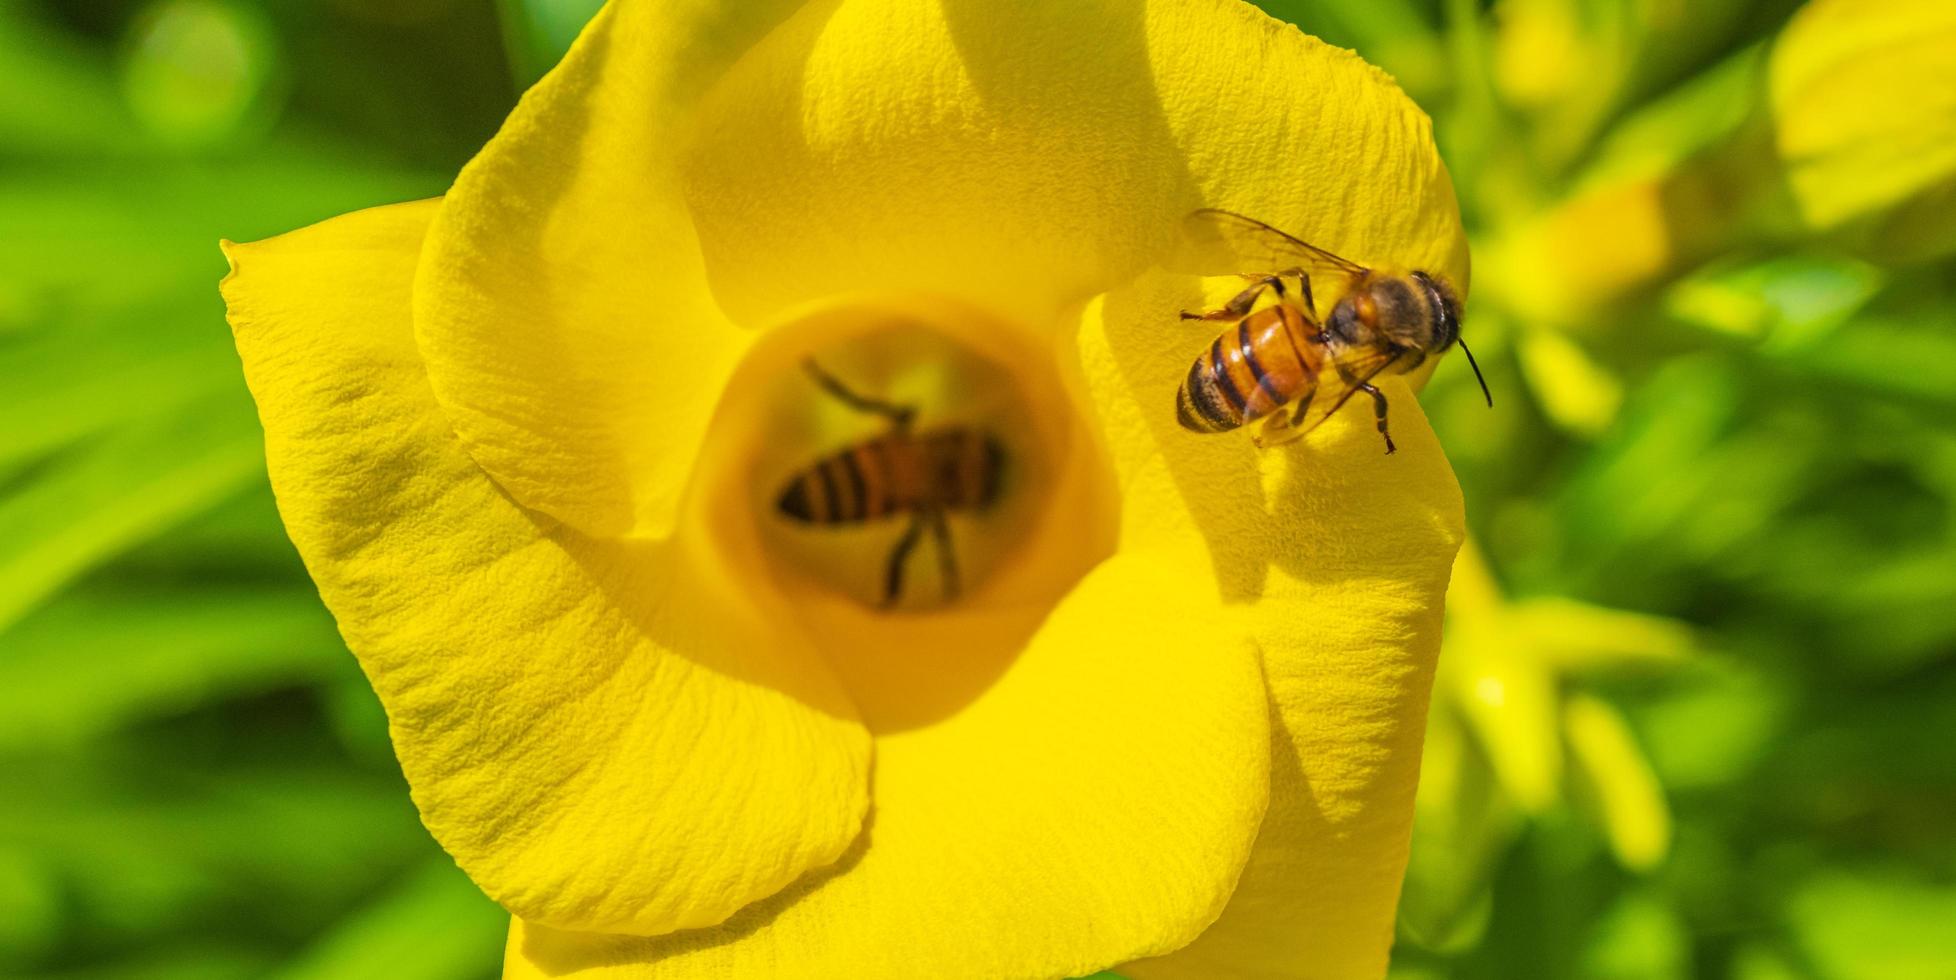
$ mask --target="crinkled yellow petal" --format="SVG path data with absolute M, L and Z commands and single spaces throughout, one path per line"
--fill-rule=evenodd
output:
M 1218 923 L 1182 952 L 1122 968 L 1132 977 L 1377 977 L 1384 971 L 1408 845 L 1420 750 L 1450 566 L 1464 534 L 1463 500 L 1445 456 L 1402 375 L 1383 378 L 1398 454 L 1387 456 L 1364 406 L 1348 406 L 1304 441 L 1259 453 L 1244 432 L 1194 436 L 1174 421 L 1174 391 L 1216 327 L 1178 322 L 1176 310 L 1212 306 L 1239 284 L 1150 274 L 1089 304 L 1078 338 L 1086 389 L 1100 416 L 1123 496 L 1122 543 L 1175 550 L 1208 577 L 1262 648 L 1270 695 L 1282 727 L 1274 734 L 1271 806 L 1236 894 Z M 1246 61 L 1269 70 L 1263 107 L 1296 151 L 1233 161 L 1240 183 L 1225 203 L 1369 263 L 1434 270 L 1464 283 L 1467 250 L 1452 192 L 1423 115 L 1396 88 L 1358 63 L 1325 59 L 1314 41 L 1275 31 L 1262 58 L 1223 60 L 1232 73 Z M 1289 112 L 1323 116 L 1336 124 L 1298 133 Z M 1206 146 L 1261 139 L 1245 128 Z M 1311 161 L 1295 171 L 1267 161 Z
M 1161 555 L 1130 552 L 1100 565 L 1067 596 L 1009 669 L 973 703 L 939 723 L 878 737 L 872 821 L 859 846 L 840 864 L 744 911 L 722 927 L 649 940 L 570 933 L 518 922 L 511 935 L 507 977 L 686 978 L 1055 977 L 1086 975 L 1120 961 L 1179 948 L 1207 926 L 1227 901 L 1266 804 L 1270 723 L 1254 648 L 1223 621 L 1214 598 Z
M 753 335 L 728 321 L 757 328 L 785 309 L 841 293 L 884 290 L 948 293 L 1046 322 L 1063 301 L 1083 299 L 1142 267 L 1174 238 L 1182 214 L 1206 202 L 1304 221 L 1293 229 L 1362 260 L 1420 261 L 1464 274 L 1465 250 L 1438 225 L 1438 161 L 1390 152 L 1425 131 L 1425 117 L 1384 104 L 1377 93 L 1397 90 L 1351 53 L 1327 47 L 1235 0 L 1023 5 L 1006 14 L 986 0 L 717 3 L 620 3 L 606 10 L 459 178 L 430 238 L 417 283 L 415 325 L 435 390 L 473 456 L 517 499 L 592 534 L 658 536 L 667 531 L 714 401 Z M 1316 187 L 1348 176 L 1359 165 L 1381 195 L 1402 200 L 1403 215 L 1352 207 Z M 1379 255 L 1362 251 L 1409 217 L 1428 223 L 1423 241 L 1454 249 L 1445 255 Z
M 644 0 L 610 5 L 596 18 L 558 68 L 528 93 L 500 131 L 460 175 L 429 237 L 416 283 L 414 325 L 436 394 L 474 458 L 518 500 L 595 535 L 662 535 L 669 530 L 714 406 L 752 335 L 730 324 L 706 289 L 697 244 L 673 174 L 698 94 L 744 49 L 798 4 L 789 0 Z
M 1101 411 L 1123 490 L 1123 547 L 1142 541 L 1183 553 L 1193 588 L 1219 588 L 1233 615 L 1262 647 L 1270 697 L 1281 724 L 1273 739 L 1270 807 L 1243 878 L 1224 916 L 1194 944 L 1173 955 L 1120 968 L 1136 979 L 1236 977 L 1378 978 L 1386 963 L 1400 881 L 1408 856 L 1413 799 L 1449 568 L 1465 530 L 1462 503 L 1451 469 L 1412 392 L 1397 376 L 1384 382 L 1398 454 L 1386 456 L 1368 411 L 1342 411 L 1300 444 L 1259 453 L 1244 434 L 1193 435 L 1178 428 L 1172 411 L 1176 382 L 1208 339 L 1200 331 L 1146 314 L 1198 302 L 1159 276 L 1091 305 L 1079 340 L 1087 385 Z
M 358 213 L 258 244 L 226 247 L 234 269 L 222 287 L 248 380 L 265 428 L 272 481 L 288 531 L 389 713 L 394 744 L 426 825 L 489 895 L 518 914 L 554 925 L 652 934 L 714 924 L 808 871 L 836 860 L 857 836 L 867 802 L 869 739 L 824 663 L 791 634 L 768 630 L 716 564 L 683 535 L 656 545 L 593 541 L 517 505 L 470 459 L 435 401 L 410 328 L 410 291 L 417 252 L 438 203 L 426 202 Z
M 1232 0 L 1035 4 L 842 0 L 794 11 L 769 3 L 714 21 L 694 2 L 615 6 L 464 175 L 432 235 L 416 287 L 414 326 L 431 388 L 470 453 L 515 499 L 596 535 L 659 536 L 672 528 L 712 402 L 748 343 L 737 329 L 842 292 L 946 293 L 1027 325 L 1074 324 L 1059 311 L 1136 275 L 1171 244 L 1186 211 L 1203 203 L 1242 210 L 1362 262 L 1439 271 L 1465 287 L 1466 244 L 1426 119 L 1376 70 Z M 954 716 L 879 738 L 873 827 L 841 865 L 747 908 L 725 926 L 650 940 L 595 936 L 544 915 L 514 935 L 511 972 L 613 967 L 619 975 L 1062 975 L 1175 951 L 1217 919 L 1188 950 L 1135 965 L 1145 975 L 1376 975 L 1389 942 L 1442 597 L 1461 522 L 1452 474 L 1404 382 L 1388 379 L 1401 455 L 1386 459 L 1368 420 L 1347 412 L 1299 447 L 1258 456 L 1242 436 L 1197 438 L 1173 424 L 1174 386 L 1202 344 L 1173 314 L 1195 302 L 1192 280 L 1154 275 L 1095 304 L 1079 344 L 1123 487 L 1121 556 L 1086 580 L 1003 678 Z M 730 646 L 792 675 L 795 649 L 735 642 Z M 714 847 L 728 844 L 719 811 L 683 801 L 705 814 L 646 826 L 710 826 Z M 684 605 L 704 631 L 725 609 L 663 595 L 655 608 Z M 727 875 L 659 869 L 678 891 Z M 767 746 L 763 774 L 804 763 Z M 1263 647 L 1267 692 L 1240 637 Z M 674 541 L 615 551 L 637 555 L 685 545 Z M 659 689 L 641 697 L 656 707 L 680 695 Z M 1260 829 L 1266 779 L 1278 790 Z M 784 817 L 738 813 L 737 827 Z M 594 745 L 619 741 L 599 723 Z
M 1826 230 L 1922 195 L 1934 196 L 1946 230 L 1949 190 L 1956 182 L 1956 6 L 1942 0 L 1817 0 L 1802 7 L 1774 46 L 1770 68 L 1770 90 L 1778 148 L 1786 164 L 1788 184 L 1807 222 Z
M 1241 209 L 1361 261 L 1415 264 L 1463 277 L 1466 257 L 1451 190 L 1428 136 L 1428 122 L 1378 70 L 1236 0 L 1000 4 L 993 0 L 847 0 L 803 8 L 744 57 L 706 98 L 696 139 L 686 150 L 685 185 L 717 296 L 742 317 L 762 319 L 790 305 L 841 291 L 896 289 L 945 293 L 1048 324 L 1062 303 L 1082 301 L 1141 270 L 1173 243 L 1189 210 L 1205 204 Z

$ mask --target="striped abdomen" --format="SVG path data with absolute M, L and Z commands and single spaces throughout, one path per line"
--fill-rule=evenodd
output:
M 818 524 L 854 523 L 925 510 L 968 510 L 986 508 L 996 498 L 1005 459 L 1000 442 L 976 430 L 957 427 L 914 432 L 898 431 L 860 443 L 822 459 L 790 479 L 777 500 L 779 511 L 800 521 Z
M 1186 430 L 1205 433 L 1229 431 L 1266 415 L 1287 404 L 1312 397 L 1325 360 L 1322 346 L 1305 339 L 1317 333 L 1292 306 L 1280 304 L 1259 310 L 1222 333 L 1193 364 L 1177 395 L 1177 419 Z

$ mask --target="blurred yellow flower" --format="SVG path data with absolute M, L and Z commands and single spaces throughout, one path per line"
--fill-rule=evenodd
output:
M 1661 787 L 1626 722 L 1613 706 L 1578 687 L 1584 677 L 1632 668 L 1663 668 L 1682 662 L 1696 642 L 1688 629 L 1671 620 L 1552 597 L 1512 600 L 1504 596 L 1477 548 L 1469 546 L 1459 554 L 1449 592 L 1449 635 L 1438 683 L 1426 766 L 1421 775 L 1413 875 L 1421 882 L 1404 910 L 1409 931 L 1433 948 L 1468 942 L 1479 925 L 1492 865 L 1523 815 L 1538 815 L 1571 798 L 1594 816 L 1619 863 L 1638 872 L 1654 868 L 1670 851 L 1671 817 Z
M 1630 118 L 1579 177 L 1569 198 L 1508 218 L 1484 264 L 1498 304 L 1532 319 L 1569 327 L 1602 320 L 1609 306 L 1744 242 L 1829 235 L 1888 261 L 1916 261 L 1956 250 L 1956 232 L 1946 216 L 1956 209 L 1956 6 L 1934 0 L 1816 0 L 1796 12 L 1763 58 L 1745 51 Z M 1510 0 L 1503 49 L 1516 97 L 1553 88 L 1565 55 L 1556 42 L 1572 14 L 1557 0 Z
M 1458 487 L 1410 391 L 1390 381 L 1398 456 L 1383 456 L 1369 417 L 1347 412 L 1292 451 L 1257 454 L 1246 440 L 1184 434 L 1172 417 L 1175 386 L 1204 342 L 1174 318 L 1231 286 L 1149 271 L 1189 209 L 1205 203 L 1242 209 L 1356 258 L 1433 269 L 1465 283 L 1466 241 L 1425 117 L 1378 71 L 1232 0 L 1029 5 L 887 1 L 613 4 L 440 200 L 365 211 L 255 245 L 231 246 L 225 293 L 288 530 L 388 710 L 394 743 L 426 825 L 478 884 L 513 913 L 509 976 L 1067 976 L 1119 965 L 1133 977 L 1381 976 L 1391 938 L 1445 585 L 1463 526 Z M 878 613 L 847 594 L 850 575 L 793 550 L 768 507 L 781 475 L 870 430 L 818 400 L 795 365 L 807 354 L 920 396 L 925 414 L 956 417 L 959 393 L 989 386 L 1012 453 L 1017 522 L 967 525 L 963 543 L 987 571 L 956 604 Z M 918 382 L 900 364 L 915 350 L 941 351 L 949 367 Z
M 1529 141 L 1534 164 L 1560 168 L 1579 160 L 1615 114 L 1654 86 L 1669 83 L 1671 73 L 1718 46 L 1748 15 L 1744 0 L 1613 0 L 1601 4 L 1587 0 L 1497 0 L 1492 9 L 1495 30 L 1490 40 L 1491 79 L 1506 103 L 1524 114 L 1531 124 L 1512 133 L 1510 137 Z
M 1813 227 L 1828 231 L 1847 229 L 1860 233 L 1874 251 L 1903 258 L 1920 258 L 1956 249 L 1956 232 L 1947 217 L 1956 206 L 1956 6 L 1941 0 L 1816 0 L 1802 8 L 1775 43 L 1770 66 L 1770 94 L 1777 144 L 1800 215 Z

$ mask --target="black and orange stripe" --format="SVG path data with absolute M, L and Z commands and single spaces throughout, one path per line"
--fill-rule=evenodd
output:
M 790 479 L 777 498 L 777 509 L 790 517 L 810 524 L 850 524 L 927 511 L 964 511 L 985 509 L 997 498 L 1006 456 L 1001 443 L 988 435 L 966 427 L 947 427 L 912 433 L 902 429 L 854 445 L 818 460 Z
M 1205 433 L 1229 431 L 1269 414 L 1287 404 L 1312 397 L 1325 361 L 1324 347 L 1305 339 L 1317 332 L 1300 311 L 1287 304 L 1277 304 L 1253 313 L 1222 333 L 1192 365 L 1177 394 L 1177 419 L 1184 429 Z

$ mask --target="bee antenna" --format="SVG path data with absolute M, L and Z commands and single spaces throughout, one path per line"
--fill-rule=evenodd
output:
M 1481 371 L 1470 350 L 1462 339 L 1457 337 L 1456 341 L 1466 355 L 1483 392 L 1488 407 L 1492 409 L 1492 398 Z

